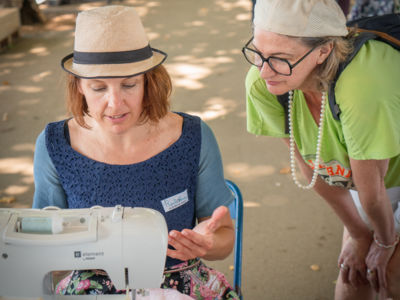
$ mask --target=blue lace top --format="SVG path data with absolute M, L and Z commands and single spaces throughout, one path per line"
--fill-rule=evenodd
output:
M 138 206 L 156 209 L 164 215 L 169 229 L 181 230 L 185 228 L 194 228 L 196 218 L 211 215 L 213 210 L 220 205 L 228 205 L 232 200 L 232 196 L 224 182 L 221 159 L 215 139 L 210 129 L 198 118 L 182 113 L 183 119 L 182 134 L 176 142 L 163 151 L 143 162 L 126 165 L 111 165 L 93 160 L 77 152 L 70 146 L 68 128 L 65 120 L 48 124 L 44 133 L 46 147 L 41 146 L 39 136 L 35 153 L 35 194 L 33 207 L 40 208 L 49 205 L 56 205 L 61 207 L 78 208 L 90 207 L 95 205 L 112 206 L 119 204 L 132 207 Z M 203 139 L 213 145 L 213 153 L 209 153 L 209 149 L 204 149 Z M 167 257 L 167 267 L 180 262 Z M 208 174 L 211 178 L 203 178 Z M 215 195 L 209 194 L 216 190 Z

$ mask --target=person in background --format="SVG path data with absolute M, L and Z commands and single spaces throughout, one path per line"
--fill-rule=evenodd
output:
M 206 266 L 201 259 L 219 260 L 228 256 L 232 250 L 234 242 L 234 231 L 228 207 L 233 200 L 233 195 L 225 184 L 221 158 L 218 146 L 211 129 L 197 117 L 182 113 L 174 113 L 169 110 L 169 98 L 171 91 L 171 79 L 162 64 L 167 56 L 164 52 L 150 47 L 144 28 L 138 15 L 133 7 L 119 6 L 106 6 L 79 13 L 76 22 L 74 52 L 62 59 L 62 67 L 67 73 L 67 102 L 72 118 L 48 124 L 37 140 L 34 161 L 35 190 L 33 207 L 87 208 L 98 205 L 107 207 L 116 205 L 153 208 L 163 214 L 168 225 L 170 246 L 167 252 L 165 280 L 161 287 L 167 289 L 174 289 L 195 299 L 239 299 L 222 273 Z M 116 294 L 125 292 L 116 290 L 107 274 L 100 270 L 76 270 L 58 283 L 56 293 L 65 295 L 80 294 Z
M 358 19 L 365 17 L 375 16 L 387 14 L 400 12 L 400 0 L 355 0 L 355 2 L 351 9 L 348 18 L 349 22 L 350 21 Z
M 352 51 L 355 32 L 346 28 L 346 19 L 336 0 L 256 0 L 253 35 L 243 48 L 244 57 L 253 65 L 248 72 L 246 79 L 247 115 L 247 128 L 250 133 L 282 138 L 289 148 L 289 158 L 293 180 L 302 189 L 313 189 L 330 205 L 344 226 L 342 247 L 338 262 L 340 270 L 336 286 L 335 299 L 364 300 L 374 299 L 378 293 L 383 300 L 387 295 L 400 300 L 400 249 L 399 245 L 400 222 L 400 102 L 400 52 L 383 42 L 372 40 L 366 42 L 345 69 L 336 83 L 335 95 L 340 111 L 340 120 L 334 119 L 327 98 L 327 91 L 340 65 Z M 285 126 L 286 113 L 276 96 L 287 94 L 285 99 L 288 104 L 288 126 Z M 297 180 L 296 160 L 309 183 L 305 185 Z

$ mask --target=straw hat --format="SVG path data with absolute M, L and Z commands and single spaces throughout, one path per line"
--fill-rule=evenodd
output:
M 346 19 L 342 10 L 335 0 L 257 0 L 254 15 L 254 26 L 267 31 L 290 36 L 303 37 L 343 36 L 347 36 Z
M 97 8 L 79 13 L 76 20 L 74 52 L 68 55 L 62 59 L 61 65 L 64 70 L 77 76 L 83 78 L 127 77 L 137 75 L 148 71 L 164 62 L 168 54 L 150 47 L 144 28 L 138 15 L 133 7 L 119 6 L 114 5 Z

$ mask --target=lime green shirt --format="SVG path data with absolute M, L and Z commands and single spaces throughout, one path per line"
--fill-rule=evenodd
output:
M 349 157 L 359 160 L 377 159 L 390 159 L 389 169 L 385 178 L 385 184 L 387 188 L 400 186 L 400 52 L 385 43 L 374 41 L 368 41 L 360 50 L 351 63 L 346 67 L 336 84 L 335 94 L 337 103 L 341 109 L 340 121 L 334 120 L 327 98 L 325 110 L 323 133 L 321 148 L 321 162 L 317 171 L 329 184 L 350 188 L 354 187 L 351 172 Z M 249 71 L 246 78 L 247 116 L 247 129 L 251 134 L 279 137 L 289 137 L 284 132 L 284 109 L 277 100 L 276 96 L 268 92 L 265 82 L 261 77 L 257 68 L 253 66 Z M 305 161 L 313 168 L 316 154 L 318 127 L 309 110 L 302 92 L 296 89 L 293 100 L 293 133 L 296 144 Z

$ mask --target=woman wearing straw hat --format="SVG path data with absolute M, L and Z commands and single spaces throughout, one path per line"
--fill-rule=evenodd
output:
M 123 205 L 133 207 L 138 206 L 156 209 L 164 215 L 169 229 L 169 243 L 172 248 L 168 248 L 164 288 L 173 288 L 196 299 L 210 298 L 238 299 L 222 274 L 205 266 L 199 258 L 211 260 L 223 259 L 231 252 L 235 235 L 227 206 L 234 199 L 224 181 L 221 159 L 217 143 L 209 127 L 197 117 L 169 111 L 170 77 L 162 64 L 166 58 L 166 53 L 150 47 L 142 23 L 134 8 L 121 6 L 108 6 L 83 12 L 78 15 L 76 24 L 74 52 L 62 59 L 62 67 L 68 72 L 67 87 L 68 94 L 67 103 L 73 118 L 49 124 L 37 139 L 34 164 L 35 190 L 33 206 L 37 208 L 53 205 L 63 208 L 82 208 L 96 205 L 107 206 Z M 109 294 L 123 292 L 116 291 L 106 274 L 99 270 L 73 271 L 57 285 L 57 294 Z
M 336 299 L 373 299 L 375 293 L 379 293 L 383 300 L 385 296 L 400 297 L 400 250 L 398 246 L 399 238 L 400 202 L 400 105 L 400 93 L 398 81 L 400 77 L 400 53 L 387 44 L 373 40 L 366 42 L 342 74 L 336 84 L 335 96 L 341 112 L 339 121 L 334 119 L 327 101 L 326 91 L 340 64 L 351 51 L 354 32 L 348 32 L 345 16 L 335 0 L 257 0 L 255 9 L 254 34 L 242 50 L 246 59 L 253 65 L 247 74 L 246 83 L 248 131 L 255 134 L 281 137 L 288 146 L 293 179 L 298 186 L 306 189 L 313 188 L 333 209 L 344 225 L 343 247 L 338 260 L 340 270 L 336 288 Z M 288 107 L 288 133 L 285 132 L 285 109 L 278 101 L 286 92 Z M 309 184 L 304 186 L 296 179 L 295 158 Z

